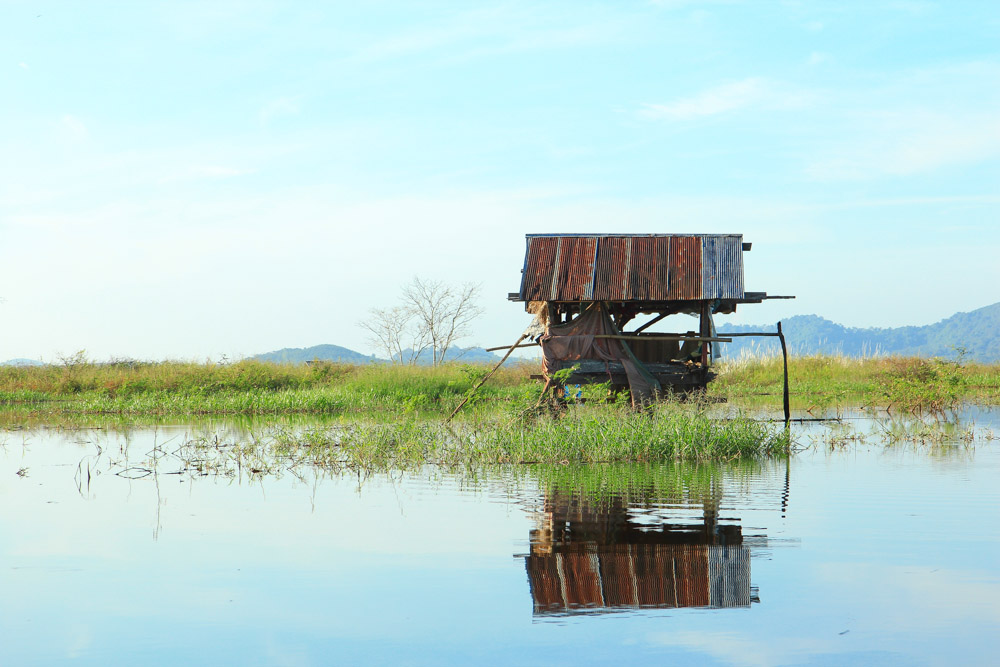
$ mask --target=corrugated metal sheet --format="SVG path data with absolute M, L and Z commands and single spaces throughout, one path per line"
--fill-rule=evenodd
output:
M 520 298 L 526 301 L 568 301 L 595 300 L 599 301 L 737 299 L 744 297 L 741 235 L 669 235 L 528 235 Z
M 530 295 L 529 300 L 538 300 L 543 301 L 550 300 L 550 293 L 555 262 L 558 238 L 542 238 L 532 239 L 528 246 L 524 271 L 522 277 L 521 295 Z
M 742 298 L 743 292 L 742 242 L 735 243 L 729 242 L 729 237 L 706 237 L 702 245 L 702 289 L 707 298 Z
M 595 268 L 592 280 L 593 287 L 592 292 L 594 300 L 605 301 L 618 301 L 627 299 L 625 286 L 629 278 L 630 268 L 630 244 L 629 239 L 620 237 L 605 237 L 598 239 Z
M 550 295 L 554 292 L 559 295 L 550 300 L 589 300 L 592 293 L 593 283 L 592 279 L 597 241 L 594 237 L 567 237 L 556 240 L 558 247 L 555 276 L 550 288 Z
M 669 260 L 669 299 L 674 300 L 701 299 L 702 287 L 702 248 L 703 242 L 699 237 L 677 237 L 671 244 Z

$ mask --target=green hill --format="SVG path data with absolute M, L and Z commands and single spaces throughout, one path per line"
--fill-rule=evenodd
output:
M 0 362 L 0 365 L 5 366 L 40 366 L 45 365 L 43 362 L 35 360 L 22 358 L 17 358 L 15 359 L 11 359 L 4 362 Z
M 369 356 L 341 346 L 327 344 L 304 348 L 286 348 L 253 356 L 253 359 L 278 363 L 301 364 L 315 359 L 357 364 L 376 363 L 387 363 L 387 360 L 373 355 Z M 475 363 L 486 364 L 499 362 L 500 357 L 479 347 L 471 347 L 467 348 L 453 347 L 446 354 L 445 361 L 456 361 L 464 363 Z M 419 365 L 427 365 L 431 363 L 431 352 L 423 351 L 416 360 Z
M 251 358 L 258 360 L 279 363 L 301 364 L 315 359 L 358 364 L 384 361 L 373 356 L 369 356 L 341 346 L 326 344 L 303 348 L 286 348 L 257 355 Z
M 1000 361 L 1000 302 L 969 312 L 958 313 L 935 324 L 894 328 L 859 328 L 845 327 L 816 315 L 795 316 L 782 321 L 782 327 L 791 353 L 800 355 L 823 354 L 842 354 L 848 356 L 890 355 L 956 358 L 960 349 L 964 349 L 967 359 L 986 363 Z M 776 339 L 741 338 L 720 346 L 723 358 L 737 358 L 744 354 L 759 352 L 773 355 L 780 351 Z M 773 325 L 719 325 L 718 334 L 759 331 L 776 331 Z
M 494 353 L 486 352 L 482 347 L 471 347 L 467 348 L 455 347 L 451 347 L 445 355 L 445 361 L 466 363 L 473 364 L 496 364 L 501 358 Z M 419 365 L 428 365 L 432 363 L 432 355 L 430 350 L 424 350 L 418 356 L 416 362 Z

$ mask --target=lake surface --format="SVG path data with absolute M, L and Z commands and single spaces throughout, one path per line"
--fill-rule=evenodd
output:
M 884 443 L 881 427 L 861 419 L 853 428 L 873 435 L 858 443 L 830 424 L 793 425 L 800 450 L 786 462 L 700 466 L 524 467 L 473 472 L 435 469 L 361 477 L 306 468 L 274 474 L 201 475 L 171 454 L 199 428 L 184 425 L 122 430 L 0 430 L 0 664 L 216 664 L 307 665 L 330 664 L 599 664 L 628 661 L 679 664 L 994 664 L 1000 647 L 1000 446 L 1000 411 L 967 411 L 952 439 L 932 444 Z

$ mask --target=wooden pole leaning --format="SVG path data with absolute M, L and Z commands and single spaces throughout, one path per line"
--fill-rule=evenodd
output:
M 517 341 L 511 346 L 503 357 L 491 371 L 475 386 L 455 409 L 445 421 L 447 424 L 471 398 L 476 391 L 491 377 L 495 374 L 495 373 L 524 339 L 528 337 L 527 333 L 521 335 Z

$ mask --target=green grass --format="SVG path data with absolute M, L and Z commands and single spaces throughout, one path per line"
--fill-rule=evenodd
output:
M 214 434 L 189 442 L 187 458 L 204 468 L 228 474 L 247 471 L 272 472 L 305 464 L 336 470 L 380 471 L 418 468 L 428 464 L 466 468 L 484 465 L 649 463 L 669 461 L 708 461 L 760 459 L 786 455 L 789 444 L 788 432 L 776 425 L 745 418 L 711 419 L 692 406 L 673 405 L 640 414 L 621 406 L 580 406 L 559 417 L 520 417 L 508 420 L 478 418 L 451 426 L 440 421 L 412 417 L 390 423 L 361 421 L 305 429 L 267 428 L 252 436 L 221 443 Z
M 412 414 L 436 415 L 450 412 L 487 370 L 481 366 L 452 364 L 435 368 L 385 365 L 359 366 L 324 362 L 298 366 L 246 361 L 227 365 L 171 362 L 127 364 L 98 364 L 80 361 L 59 366 L 31 367 L 0 367 L 0 408 L 24 416 L 75 413 L 87 414 L 158 415 L 236 414 L 253 415 L 310 414 L 378 415 L 388 417 Z M 493 402 L 508 403 L 519 399 L 535 384 L 527 379 L 530 369 L 517 367 L 502 370 L 476 394 L 472 408 Z
M 800 409 L 850 404 L 882 407 L 904 411 L 939 411 L 952 408 L 963 402 L 990 404 L 1000 403 L 1000 365 L 969 364 L 933 359 L 886 357 L 862 359 L 832 356 L 808 356 L 789 359 L 789 382 L 793 405 Z M 782 388 L 782 362 L 780 358 L 769 357 L 723 363 L 717 367 L 718 377 L 709 387 L 709 394 L 732 401 L 759 402 L 773 405 L 780 399 Z
M 268 446 L 320 465 L 372 469 L 436 463 L 446 465 L 493 464 L 574 464 L 747 459 L 784 455 L 789 445 L 786 432 L 765 421 L 746 417 L 761 407 L 771 409 L 781 404 L 781 361 L 763 359 L 720 364 L 718 379 L 710 385 L 707 401 L 665 401 L 648 410 L 636 413 L 624 402 L 604 404 L 600 386 L 585 388 L 586 404 L 572 404 L 558 413 L 535 409 L 541 386 L 528 377 L 538 370 L 528 365 L 502 370 L 479 391 L 450 426 L 443 420 L 489 369 L 481 366 L 451 364 L 433 368 L 383 365 L 358 366 L 325 362 L 296 366 L 246 361 L 230 364 L 201 364 L 173 362 L 96 364 L 77 357 L 59 366 L 20 368 L 0 367 L 0 422 L 14 428 L 37 423 L 70 423 L 96 419 L 125 423 L 138 420 L 231 418 L 263 420 L 266 425 L 304 415 L 327 423 L 320 428 L 268 428 Z M 848 405 L 882 406 L 897 412 L 939 412 L 969 401 L 992 403 L 1000 402 L 1000 367 L 929 360 L 892 358 L 859 360 L 834 357 L 792 358 L 790 367 L 793 407 Z M 233 443 L 227 452 L 252 452 L 254 443 Z M 711 404 L 720 397 L 727 400 L 725 408 Z
M 482 366 L 450 364 L 435 368 L 371 364 L 364 366 L 323 362 L 298 366 L 249 361 L 227 364 L 172 362 L 148 363 L 142 362 L 94 363 L 78 356 L 58 365 L 35 367 L 0 367 L 0 411 L 22 415 L 92 414 L 151 415 L 241 414 L 246 415 L 321 414 L 365 416 L 387 420 L 414 414 L 429 416 L 446 415 L 488 370 Z M 1000 403 L 1000 365 L 965 364 L 936 360 L 891 357 L 867 359 L 821 356 L 791 358 L 789 371 L 793 406 L 798 409 L 854 404 L 913 411 L 946 409 L 965 401 Z M 780 400 L 782 377 L 780 358 L 760 358 L 718 364 L 718 378 L 710 384 L 708 394 L 745 407 L 774 406 Z M 528 377 L 539 369 L 524 365 L 502 370 L 477 392 L 463 415 L 485 412 L 505 413 L 537 398 L 540 385 Z

